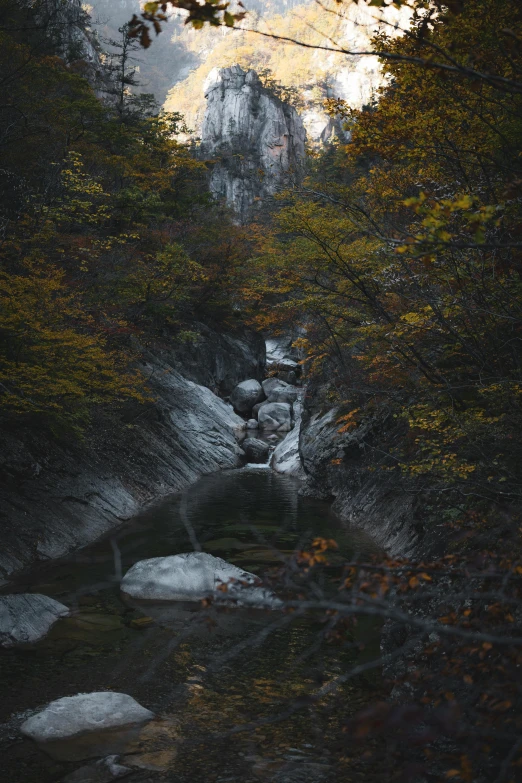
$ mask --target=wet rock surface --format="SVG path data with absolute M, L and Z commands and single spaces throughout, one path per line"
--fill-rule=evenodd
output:
M 259 439 L 252 438 L 248 438 L 242 443 L 242 447 L 249 461 L 255 463 L 265 463 L 268 457 L 270 447 L 268 443 Z
M 290 404 L 281 402 L 265 403 L 258 411 L 258 419 L 260 427 L 265 430 L 291 431 L 292 427 L 292 409 Z
M 302 402 L 296 401 L 293 406 L 294 420 L 294 427 L 288 434 L 275 448 L 271 460 L 271 466 L 274 471 L 301 479 L 305 478 L 300 452 L 300 440 L 302 413 Z
M 92 763 L 84 766 L 67 775 L 62 779 L 62 783 L 109 783 L 113 780 L 125 777 L 134 771 L 130 768 L 119 763 L 120 759 L 119 755 L 111 755 Z
M 256 379 L 249 379 L 240 383 L 235 387 L 230 396 L 230 401 L 236 411 L 245 414 L 250 412 L 255 405 L 263 401 L 265 396 L 261 385 Z
M 14 594 L 0 596 L 0 646 L 7 647 L 35 642 L 44 637 L 59 619 L 68 615 L 69 611 L 67 606 L 47 596 L 39 594 Z

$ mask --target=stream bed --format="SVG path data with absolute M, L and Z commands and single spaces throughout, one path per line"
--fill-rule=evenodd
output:
M 71 607 L 72 615 L 58 621 L 46 638 L 35 644 L 0 651 L 0 750 L 5 783 L 54 783 L 81 766 L 81 762 L 55 762 L 17 731 L 22 720 L 52 700 L 84 692 L 111 690 L 127 693 L 162 719 L 150 725 L 128 757 L 134 770 L 129 780 L 168 780 L 177 783 L 204 781 L 248 783 L 260 780 L 295 783 L 360 779 L 340 776 L 325 738 L 336 718 L 326 709 L 298 708 L 284 720 L 270 720 L 292 702 L 315 690 L 325 680 L 343 671 L 347 654 L 339 645 L 316 643 L 323 626 L 308 620 L 285 622 L 279 613 L 244 609 L 220 611 L 211 620 L 199 604 L 154 604 L 123 601 L 119 591 L 119 578 L 138 560 L 201 549 L 260 575 L 281 563 L 281 557 L 305 547 L 316 536 L 336 539 L 341 555 L 366 555 L 379 551 L 365 535 L 342 527 L 325 502 L 299 497 L 299 481 L 273 472 L 267 466 L 247 467 L 206 476 L 183 493 L 167 499 L 120 528 L 113 535 L 66 558 L 44 565 L 10 587 L 10 592 L 41 592 Z M 343 696 L 355 713 L 379 690 L 378 678 L 360 678 L 344 685 Z M 367 648 L 378 648 L 378 628 L 361 625 L 360 633 L 366 636 Z

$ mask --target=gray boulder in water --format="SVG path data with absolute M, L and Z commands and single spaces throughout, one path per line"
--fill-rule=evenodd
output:
M 238 384 L 234 389 L 230 397 L 230 401 L 237 412 L 242 413 L 249 413 L 255 405 L 263 400 L 265 396 L 261 384 L 256 379 L 249 379 Z
M 242 447 L 246 454 L 250 462 L 257 463 L 264 463 L 267 461 L 269 450 L 269 444 L 259 439 L 253 438 L 248 438 L 243 442 Z
M 258 577 L 208 553 L 202 552 L 190 552 L 176 555 L 149 559 L 137 562 L 125 575 L 121 583 L 122 592 L 132 598 L 136 599 L 158 601 L 198 601 L 211 596 L 218 600 L 229 598 L 236 600 L 241 604 L 274 606 L 280 603 L 269 590 L 256 586 Z M 219 589 L 223 585 L 227 585 L 227 590 L 223 591 Z
M 0 645 L 6 647 L 19 644 L 35 642 L 44 637 L 59 618 L 69 614 L 69 608 L 50 597 L 40 594 L 13 594 L 0 596 Z
M 269 430 L 290 431 L 292 428 L 291 405 L 283 402 L 271 402 L 262 406 L 258 415 L 259 424 L 262 429 Z
M 270 394 L 275 388 L 284 386 L 288 385 L 283 381 L 276 377 L 270 377 L 262 381 L 262 387 L 265 394 L 268 399 Z
M 59 699 L 50 703 L 40 712 L 34 715 L 23 723 L 20 730 L 26 736 L 31 738 L 44 750 L 55 758 L 66 760 L 89 758 L 105 754 L 109 751 L 117 752 L 124 749 L 139 733 L 141 726 L 155 717 L 154 713 L 143 707 L 128 694 L 109 692 L 92 692 Z
M 252 418 L 247 421 L 247 429 L 256 429 L 259 427 L 259 423 L 256 419 Z

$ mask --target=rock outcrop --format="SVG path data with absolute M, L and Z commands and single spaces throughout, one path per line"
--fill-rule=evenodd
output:
M 239 65 L 215 70 L 210 73 L 205 86 L 207 106 L 201 132 L 201 151 L 204 156 L 215 160 L 210 181 L 211 192 L 234 209 L 241 223 L 249 219 L 262 201 L 273 196 L 277 190 L 293 179 L 299 179 L 305 152 L 305 131 L 301 119 L 293 107 L 283 102 L 263 86 L 255 71 L 244 71 Z
M 16 594 L 0 596 L 0 646 L 7 647 L 22 644 L 35 642 L 44 637 L 59 618 L 69 615 L 69 608 L 46 595 L 36 594 Z
M 419 540 L 422 536 L 422 501 L 418 493 L 410 494 L 398 485 L 395 474 L 378 469 L 378 464 L 389 449 L 398 426 L 395 420 L 382 417 L 367 421 L 352 430 L 340 434 L 339 418 L 344 410 L 321 405 L 319 397 L 313 390 L 308 392 L 300 431 L 299 451 L 307 478 L 304 494 L 333 500 L 333 509 L 342 520 L 367 533 L 392 556 L 405 557 L 414 555 L 418 551 Z
M 301 460 L 299 447 L 301 427 L 302 411 L 302 403 L 298 400 L 293 404 L 294 422 L 294 427 L 283 440 L 276 447 L 273 453 L 271 461 L 271 466 L 275 472 L 293 476 L 296 478 L 303 479 L 305 475 Z
M 123 410 L 111 408 L 94 411 L 92 423 L 82 441 L 65 432 L 61 438 L 33 427 L 3 433 L 0 454 L 0 518 L 2 529 L 2 545 L 0 553 L 0 580 L 37 561 L 60 557 L 99 538 L 135 514 L 151 501 L 184 488 L 205 474 L 242 465 L 244 457 L 238 441 L 246 429 L 246 422 L 236 415 L 232 408 L 205 386 L 187 379 L 184 374 L 197 378 L 197 356 L 201 357 L 200 377 L 215 389 L 231 389 L 239 381 L 252 376 L 252 364 L 264 365 L 264 343 L 260 344 L 256 355 L 257 338 L 236 334 L 224 337 L 208 329 L 194 352 L 196 357 L 186 370 L 176 351 L 165 348 L 147 353 L 143 366 L 154 400 L 146 405 L 131 404 Z M 205 357 L 212 354 L 214 359 L 206 365 Z

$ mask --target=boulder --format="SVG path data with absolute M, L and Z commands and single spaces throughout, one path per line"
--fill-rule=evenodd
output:
M 282 402 L 272 402 L 265 405 L 259 410 L 259 423 L 261 428 L 267 430 L 289 431 L 292 429 L 291 412 L 291 408 L 290 404 Z
M 66 606 L 47 596 L 39 594 L 14 594 L 0 596 L 0 645 L 6 647 L 18 644 L 35 642 L 44 637 L 58 619 L 69 614 L 69 610 Z
M 256 404 L 261 402 L 265 396 L 261 384 L 256 379 L 249 379 L 238 384 L 234 389 L 230 397 L 230 401 L 237 412 L 242 413 L 249 413 Z
M 266 463 L 269 452 L 269 444 L 264 441 L 254 438 L 248 438 L 243 442 L 242 447 L 246 454 L 250 462 L 257 463 Z
M 263 406 L 267 404 L 267 401 L 265 401 L 255 405 L 252 410 L 252 415 L 254 416 L 258 416 L 259 412 L 259 411 Z
M 293 476 L 304 479 L 305 475 L 300 456 L 299 449 L 299 442 L 301 427 L 302 406 L 300 402 L 294 403 L 294 413 L 295 419 L 294 428 L 288 434 L 275 448 L 271 461 L 271 466 L 275 472 Z
M 52 757 L 62 760 L 75 760 L 105 755 L 109 752 L 121 752 L 137 737 L 143 725 L 155 717 L 151 711 L 143 707 L 128 694 L 109 692 L 92 692 L 59 699 L 50 703 L 42 710 L 24 722 L 20 729 L 23 734 L 33 740 Z
M 256 419 L 252 418 L 247 421 L 247 429 L 256 429 L 260 426 L 259 425 L 258 421 Z
M 121 589 L 123 593 L 134 599 L 157 601 L 199 601 L 210 596 L 217 600 L 222 600 L 228 597 L 239 600 L 242 604 L 274 606 L 278 602 L 271 593 L 263 588 L 255 586 L 258 581 L 256 576 L 237 567 L 220 558 L 204 552 L 191 552 L 171 556 L 154 558 L 137 562 L 125 575 L 121 583 Z M 223 584 L 229 584 L 226 592 L 217 589 Z
M 287 384 L 283 381 L 277 377 L 270 377 L 262 381 L 262 387 L 265 394 L 268 399 L 272 390 L 278 387 L 286 386 Z
M 273 388 L 270 392 L 268 399 L 269 402 L 283 402 L 293 404 L 297 399 L 299 395 L 299 391 L 297 387 L 285 384 Z

